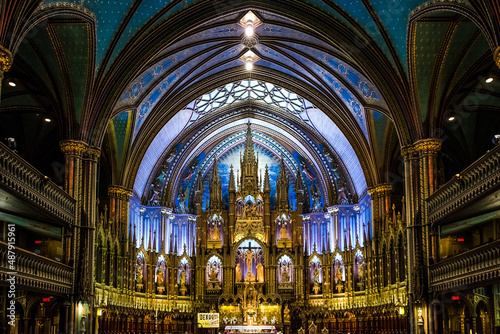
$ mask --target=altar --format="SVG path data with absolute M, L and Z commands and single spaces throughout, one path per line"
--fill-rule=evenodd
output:
M 274 334 L 277 332 L 275 326 L 271 325 L 266 325 L 244 326 L 239 326 L 236 325 L 232 326 L 226 326 L 224 332 L 227 333 L 259 333 Z

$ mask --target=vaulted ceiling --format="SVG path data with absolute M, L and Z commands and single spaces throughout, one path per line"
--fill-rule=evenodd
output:
M 500 121 L 499 71 L 493 59 L 500 40 L 499 27 L 500 10 L 494 1 L 441 2 L 368 0 L 332 1 L 242 1 L 139 1 L 1 1 L 0 45 L 14 54 L 13 64 L 3 80 L 0 110 L 0 131 L 3 136 L 17 138 L 19 154 L 48 175 L 55 176 L 63 159 L 57 145 L 60 139 L 77 139 L 102 148 L 102 184 L 120 184 L 132 189 L 145 203 L 165 161 L 174 152 L 177 178 L 173 176 L 171 193 L 175 193 L 194 162 L 208 171 L 214 154 L 223 157 L 239 147 L 246 122 L 252 119 L 256 143 L 261 151 L 275 161 L 284 155 L 291 176 L 307 168 L 323 188 L 325 202 L 333 203 L 338 170 L 354 195 L 361 195 L 370 187 L 386 182 L 402 187 L 400 148 L 419 139 L 433 137 L 443 139 L 442 160 L 449 176 L 464 168 L 491 147 L 491 139 Z M 255 38 L 246 38 L 240 21 L 251 10 L 261 23 L 255 29 Z M 240 58 L 250 50 L 258 58 L 252 71 L 247 71 Z M 497 78 L 491 84 L 484 82 L 487 77 Z M 252 82 L 253 96 L 246 83 Z M 450 115 L 456 116 L 454 121 L 448 121 Z M 15 87 L 7 85 L 13 79 Z

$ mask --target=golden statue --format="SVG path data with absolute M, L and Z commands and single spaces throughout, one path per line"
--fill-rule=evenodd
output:
M 284 323 L 289 323 L 290 321 L 290 311 L 288 307 L 288 304 L 286 304 L 283 312 L 284 316 L 283 315 L 284 321 Z
M 236 282 L 241 282 L 242 278 L 242 274 L 241 270 L 240 265 L 241 264 L 237 263 L 236 268 Z
M 213 228 L 211 229 L 210 238 L 215 241 L 220 240 L 220 231 L 218 227 L 217 228 L 217 223 L 215 223 Z
M 282 276 L 282 281 L 283 283 L 291 281 L 290 280 L 290 276 L 288 272 L 288 270 L 286 266 L 283 267 Z
M 285 226 L 285 224 L 282 224 L 280 231 L 280 238 L 284 239 L 289 238 L 289 235 L 287 230 Z
M 157 274 L 157 284 L 159 285 L 163 285 L 164 281 L 164 273 L 161 267 L 162 266 L 158 267 L 156 274 Z
M 180 278 L 180 283 L 181 287 L 185 287 L 186 283 L 186 278 L 187 276 L 185 267 L 184 269 L 183 267 Z
M 264 269 L 262 264 L 260 263 L 258 263 L 256 267 L 257 271 L 257 280 L 259 283 L 263 283 L 264 281 Z
M 212 266 L 211 269 L 211 273 L 210 271 L 209 278 L 210 282 L 218 282 L 218 273 L 215 269 L 215 266 Z

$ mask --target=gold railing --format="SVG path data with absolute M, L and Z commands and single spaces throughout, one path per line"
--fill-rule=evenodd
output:
M 484 155 L 479 159 L 436 191 L 436 192 L 427 199 L 429 216 L 429 223 L 434 223 L 448 216 L 456 210 L 465 206 L 472 201 L 486 194 L 500 185 L 500 144 Z
M 75 200 L 48 178 L 41 173 L 4 144 L 0 142 L 0 186 L 16 197 L 20 197 L 53 216 L 66 223 L 73 224 L 75 219 Z
M 0 242 L 0 279 L 4 282 L 13 275 L 16 281 L 16 286 L 61 294 L 70 294 L 72 288 L 73 268 L 61 263 L 19 248 L 12 249 L 10 253 L 8 251 L 8 245 L 4 242 Z
M 435 264 L 430 267 L 430 284 L 433 290 L 438 291 L 457 287 L 470 284 L 479 284 L 487 280 L 498 280 L 500 277 L 500 240 L 492 242 L 443 260 Z

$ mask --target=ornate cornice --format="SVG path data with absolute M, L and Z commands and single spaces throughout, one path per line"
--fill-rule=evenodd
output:
M 7 72 L 10 68 L 12 64 L 13 60 L 13 57 L 10 51 L 0 45 L 0 72 Z
M 66 155 L 82 156 L 85 151 L 87 150 L 88 146 L 85 142 L 76 140 L 65 140 L 60 142 L 60 147 L 62 152 Z
M 406 160 L 410 159 L 415 151 L 414 146 L 412 145 L 408 146 L 406 146 L 401 149 L 401 154 L 404 159 L 405 160 Z

